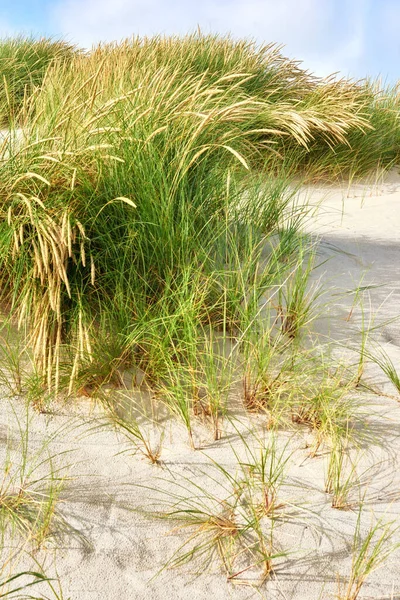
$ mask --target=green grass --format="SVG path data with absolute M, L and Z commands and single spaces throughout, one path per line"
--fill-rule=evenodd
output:
M 48 539 L 56 537 L 65 529 L 65 523 L 58 510 L 58 502 L 65 478 L 56 466 L 57 458 L 51 455 L 48 449 L 47 441 L 33 453 L 30 447 L 30 419 L 27 413 L 23 420 L 14 413 L 19 432 L 19 438 L 17 446 L 12 451 L 7 447 L 6 456 L 3 462 L 0 478 L 0 537 L 2 541 L 8 536 L 12 535 L 29 541 L 33 548 L 38 548 Z
M 77 138 L 76 122 L 68 119 L 58 131 L 61 137 L 49 139 L 55 133 L 51 118 L 41 125 L 45 141 L 29 145 L 4 165 L 3 209 L 8 213 L 0 237 L 5 259 L 2 283 L 4 294 L 20 324 L 25 319 L 29 324 L 35 363 L 49 389 L 60 384 L 62 349 L 70 352 L 71 372 L 69 388 L 71 392 L 85 362 L 92 361 L 96 341 L 114 331 L 126 361 L 130 360 L 128 350 L 144 349 L 139 366 L 159 377 L 166 368 L 176 342 L 183 348 L 187 336 L 194 335 L 199 326 L 209 323 L 218 327 L 224 320 L 231 331 L 240 329 L 246 287 L 254 287 L 253 298 L 260 298 L 268 286 L 279 281 L 280 257 L 275 248 L 261 270 L 263 247 L 278 225 L 286 200 L 249 179 L 246 192 L 254 208 L 243 224 L 237 221 L 238 205 L 243 194 L 244 152 L 254 146 L 237 124 L 255 110 L 250 99 L 231 105 L 228 92 L 217 93 L 192 78 L 175 90 L 174 75 L 169 75 L 174 105 L 186 107 L 175 115 L 149 82 L 134 95 L 111 104 L 109 100 L 92 106 L 93 96 L 86 99 L 87 123 L 97 119 L 97 125 L 108 125 L 93 131 L 88 124 Z M 138 142 L 133 143 L 121 133 L 110 133 L 111 124 L 125 125 L 125 135 L 136 137 Z M 54 74 L 51 83 L 53 101 L 51 111 L 57 113 L 54 88 L 58 78 Z M 141 117 L 143 104 L 153 109 L 151 118 Z M 108 138 L 108 145 L 92 143 L 99 136 Z M 162 95 L 166 94 L 168 78 L 164 72 Z M 209 123 L 204 122 L 203 114 L 209 114 Z M 161 356 L 161 349 L 167 353 L 167 361 Z M 186 351 L 178 349 L 184 359 Z
M 324 440 L 347 431 L 355 409 L 347 387 L 330 375 L 320 351 L 308 352 L 316 344 L 311 328 L 323 288 L 310 284 L 316 265 L 317 248 L 301 230 L 309 209 L 296 207 L 295 196 L 303 177 L 318 176 L 359 173 L 366 163 L 357 154 L 369 151 L 363 141 L 369 135 L 373 164 L 390 165 L 394 156 L 380 156 L 371 139 L 381 125 L 395 144 L 395 92 L 388 98 L 371 84 L 317 79 L 302 71 L 298 64 L 285 59 L 274 46 L 259 47 L 253 43 L 198 34 L 181 38 L 137 38 L 117 44 L 102 45 L 85 54 L 60 45 L 68 59 L 53 60 L 20 115 L 24 138 L 8 149 L 0 168 L 0 292 L 8 323 L 18 325 L 22 336 L 16 349 L 4 333 L 3 348 L 5 363 L 3 377 L 18 393 L 27 392 L 37 410 L 46 411 L 53 394 L 100 396 L 104 386 L 123 387 L 125 370 L 143 376 L 145 385 L 187 428 L 191 446 L 195 446 L 194 430 L 199 419 L 209 424 L 216 441 L 223 435 L 223 423 L 231 408 L 232 389 L 242 382 L 244 407 L 266 413 L 270 427 L 286 424 L 311 428 L 316 434 L 316 450 Z M 28 54 L 19 50 L 25 42 L 31 48 L 40 42 L 19 39 L 14 42 L 16 59 L 30 71 Z M 137 423 L 118 423 L 150 454 Z M 49 51 L 60 46 L 45 40 L 39 43 Z M 305 382 L 303 370 L 311 370 L 312 377 Z
M 213 559 L 217 556 L 229 582 L 246 583 L 248 578 L 261 584 L 271 576 L 275 562 L 286 555 L 275 542 L 276 512 L 278 508 L 275 495 L 281 481 L 286 460 L 273 444 L 260 448 L 260 456 L 256 450 L 250 452 L 251 464 L 245 461 L 238 463 L 241 469 L 236 473 L 232 473 L 219 463 L 210 460 L 206 471 L 197 472 L 196 480 L 183 476 L 170 478 L 156 477 L 156 487 L 147 487 L 154 495 L 150 500 L 145 512 L 147 516 L 171 522 L 174 534 L 184 538 L 162 569 L 178 567 L 193 561 L 196 568 L 203 570 L 213 564 Z M 271 474 L 275 464 L 279 467 L 279 472 Z M 250 451 L 250 444 L 245 447 Z
M 31 587 L 43 582 L 48 581 L 46 577 L 42 573 L 33 571 L 28 571 L 15 574 L 0 582 L 0 598 L 21 598 L 21 595 L 15 596 L 18 592 L 24 591 Z M 28 583 L 24 582 L 21 586 L 21 580 L 24 580 L 28 577 L 33 580 Z M 33 595 L 28 598 L 34 599 Z M 6 587 L 8 590 L 3 592 Z M 23 596 L 26 598 L 29 596 Z
M 37 377 L 33 387 L 51 390 L 67 389 L 70 393 L 82 387 L 85 372 L 92 390 L 117 376 L 121 368 L 132 365 L 144 370 L 149 380 L 164 387 L 168 378 L 170 391 L 198 369 L 191 357 L 206 342 L 205 329 L 220 329 L 239 339 L 243 331 L 257 330 L 259 306 L 274 286 L 279 288 L 278 308 L 283 332 L 292 339 L 309 324 L 315 298 L 307 289 L 315 258 L 298 234 L 302 216 L 290 217 L 290 203 L 295 190 L 292 177 L 302 171 L 308 176 L 307 162 L 316 144 L 324 144 L 324 152 L 337 157 L 336 147 L 372 134 L 368 114 L 395 110 L 373 93 L 372 85 L 312 78 L 271 46 L 261 48 L 252 43 L 198 34 L 181 38 L 135 38 L 120 44 L 102 45 L 88 53 L 80 53 L 60 42 L 25 40 L 3 41 L 4 53 L 13 51 L 18 65 L 36 77 L 34 93 L 18 119 L 25 139 L 7 149 L 8 157 L 0 167 L 0 289 L 12 319 L 28 325 L 27 347 L 31 348 Z M 97 349 L 112 333 L 112 348 L 103 350 L 104 360 L 101 366 Z M 341 163 L 342 172 L 354 170 L 347 157 Z M 39 63 L 30 56 L 42 52 Z M 294 160 L 299 164 L 295 170 L 288 164 Z M 270 172 L 267 183 L 260 173 Z
M 331 439 L 331 448 L 329 454 L 328 465 L 325 483 L 325 492 L 332 494 L 332 507 L 341 510 L 347 510 L 351 509 L 353 505 L 358 503 L 351 496 L 353 491 L 360 485 L 356 470 L 357 466 L 357 461 L 352 461 L 349 455 L 348 440 L 340 438 Z
M 399 543 L 394 543 L 393 538 L 398 528 L 391 522 L 387 522 L 382 518 L 373 520 L 365 536 L 362 533 L 362 518 L 363 514 L 361 506 L 358 512 L 357 520 L 354 533 L 352 549 L 352 563 L 350 576 L 344 582 L 342 577 L 338 577 L 338 600 L 356 600 L 359 596 L 362 589 L 372 572 L 380 568 L 391 555 L 399 549 Z
M 224 436 L 235 410 L 254 412 L 273 438 L 255 449 L 240 435 L 245 458 L 236 455 L 236 474 L 215 463 L 212 472 L 201 475 L 224 483 L 222 496 L 207 491 L 200 481 L 183 480 L 164 493 L 165 509 L 157 515 L 192 533 L 168 564 L 177 566 L 199 555 L 206 560 L 217 554 L 229 580 L 236 580 L 255 570 L 266 579 L 282 553 L 275 543 L 275 518 L 281 507 L 280 493 L 288 459 L 277 447 L 275 436 L 280 428 L 313 433 L 312 457 L 322 448 L 331 447 L 326 483 L 336 508 L 347 508 L 355 474 L 344 455 L 358 417 L 358 399 L 355 395 L 367 359 L 373 359 L 399 389 L 395 367 L 382 351 L 373 358 L 367 347 L 370 333 L 364 320 L 359 363 L 343 384 L 340 368 L 333 370 L 328 349 L 313 332 L 312 324 L 320 309 L 324 282 L 314 283 L 319 249 L 301 228 L 311 209 L 296 205 L 296 194 L 303 181 L 349 179 L 395 165 L 399 157 L 398 89 L 382 89 L 372 82 L 316 78 L 282 55 L 276 46 L 198 34 L 181 37 L 136 38 L 83 52 L 64 42 L 18 38 L 0 42 L 0 69 L 4 84 L 0 96 L 0 120 L 13 129 L 0 148 L 0 297 L 3 314 L 1 381 L 18 395 L 27 395 L 34 408 L 46 413 L 56 395 L 105 398 L 108 420 L 138 452 L 155 465 L 160 464 L 161 445 L 154 444 L 138 414 L 126 414 L 112 395 L 126 397 L 143 389 L 186 427 L 191 448 L 198 448 L 197 428 L 205 423 L 215 444 Z M 0 526 L 13 522 L 15 529 L 42 542 L 52 531 L 60 481 L 54 471 L 42 481 L 22 471 L 20 483 L 6 464 L 0 495 Z M 126 376 L 131 376 L 133 389 L 127 389 Z M 353 308 L 359 303 L 359 286 Z M 350 585 L 348 597 L 356 598 Z
M 0 104 L 0 124 L 4 126 L 17 124 L 21 118 L 20 113 L 23 109 L 26 109 L 31 97 L 42 84 L 48 68 L 53 61 L 69 61 L 76 51 L 74 46 L 61 40 L 54 40 L 50 38 L 35 39 L 34 37 L 26 37 L 21 36 L 13 38 L 3 38 L 0 42 L 0 75 L 1 81 Z

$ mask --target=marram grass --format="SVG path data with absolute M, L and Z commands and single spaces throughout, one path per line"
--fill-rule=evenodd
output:
M 308 280 L 313 268 L 313 247 L 299 233 L 303 215 L 290 213 L 294 176 L 323 177 L 362 172 L 373 165 L 390 165 L 397 155 L 397 92 L 385 92 L 366 82 L 314 78 L 296 63 L 283 58 L 278 47 L 197 34 L 180 38 L 134 38 L 118 44 L 102 44 L 88 52 L 79 52 L 61 43 L 26 40 L 4 41 L 15 48 L 15 60 L 34 73 L 27 49 L 47 47 L 48 67 L 35 81 L 32 95 L 25 83 L 23 103 L 19 93 L 7 100 L 10 120 L 22 128 L 20 138 L 10 137 L 0 151 L 0 289 L 9 317 L 26 332 L 26 347 L 31 350 L 35 369 L 48 391 L 98 390 L 103 383 L 116 382 L 124 368 L 140 369 L 151 386 L 176 407 L 190 430 L 190 413 L 199 403 L 196 390 L 204 393 L 204 379 L 208 377 L 218 396 L 225 397 L 226 383 L 219 388 L 215 376 L 198 361 L 215 332 L 233 342 L 237 364 L 247 341 L 255 337 L 267 310 L 278 313 L 285 346 L 307 329 L 314 299 L 308 292 Z M 216 437 L 219 433 L 220 410 L 211 409 Z M 279 325 L 279 318 L 270 330 L 273 337 Z M 229 366 L 230 379 L 235 380 L 234 368 Z M 382 135 L 387 141 L 384 153 Z
M 47 70 L 51 63 L 57 61 L 69 61 L 77 50 L 72 45 L 64 41 L 47 38 L 36 39 L 32 37 L 28 38 L 20 36 L 15 38 L 7 38 L 0 40 L 0 74 L 1 78 L 0 93 L 0 124 L 5 126 L 14 124 L 24 104 L 42 83 Z
M 302 179 L 352 177 L 397 164 L 399 141 L 397 88 L 383 89 L 375 83 L 316 78 L 282 56 L 278 47 L 198 34 L 179 38 L 138 38 L 81 52 L 62 42 L 16 39 L 0 43 L 0 67 L 4 84 L 0 98 L 0 118 L 13 129 L 0 145 L 0 290 L 6 325 L 20 327 L 19 343 L 2 332 L 2 379 L 17 393 L 27 393 L 36 409 L 47 410 L 47 399 L 58 393 L 96 395 L 105 402 L 111 422 L 139 452 L 155 465 L 162 464 L 162 433 L 157 446 L 133 413 L 127 416 L 107 388 L 124 387 L 127 373 L 186 426 L 192 447 L 198 447 L 195 420 L 208 424 L 217 442 L 231 417 L 232 388 L 246 410 L 262 415 L 270 443 L 240 434 L 234 474 L 216 462 L 203 479 L 222 485 L 222 495 L 209 492 L 198 479 L 174 478 L 173 487 L 163 476 L 157 493 L 165 505 L 156 515 L 191 533 L 165 566 L 179 566 L 198 555 L 207 561 L 217 552 L 229 581 L 244 583 L 253 571 L 262 585 L 287 551 L 278 544 L 277 527 L 289 503 L 281 494 L 290 455 L 274 443 L 279 427 L 312 430 L 315 440 L 309 455 L 330 449 L 325 485 L 334 508 L 350 508 L 350 493 L 359 481 L 345 454 L 357 438 L 358 400 L 354 396 L 354 377 L 344 381 L 310 331 L 322 291 L 310 284 L 317 257 L 315 243 L 300 231 L 308 207 L 300 209 L 293 200 Z M 5 467 L 0 502 L 0 526 L 30 537 L 39 545 L 65 525 L 55 509 L 62 483 L 56 471 L 32 484 L 28 467 L 14 473 Z M 379 520 L 363 539 L 360 534 L 361 508 L 355 531 L 351 572 L 347 583 L 340 578 L 338 597 L 356 599 L 369 574 L 398 547 L 390 543 L 393 531 Z M 18 585 L 20 574 L 2 580 L 0 586 Z M 375 360 L 387 375 L 386 360 Z M 28 448 L 20 448 L 25 465 Z M 362 358 L 373 358 L 363 347 Z

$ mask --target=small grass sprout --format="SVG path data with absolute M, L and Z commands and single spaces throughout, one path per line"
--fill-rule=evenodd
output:
M 253 496 L 244 480 L 231 474 L 221 465 L 213 461 L 207 470 L 197 473 L 196 478 L 179 477 L 172 480 L 160 480 L 157 488 L 148 488 L 157 494 L 154 500 L 154 510 L 146 513 L 150 516 L 170 521 L 174 524 L 172 533 L 181 535 L 188 530 L 187 539 L 181 544 L 163 568 L 177 567 L 194 560 L 202 569 L 211 564 L 214 556 L 218 556 L 221 565 L 229 581 L 238 581 L 245 582 L 243 575 L 253 573 L 261 584 L 271 574 L 274 561 L 285 554 L 276 550 L 274 542 L 274 519 L 270 510 L 269 518 L 265 520 L 265 512 L 260 510 L 259 504 L 254 504 L 252 500 Z M 249 581 L 254 583 L 254 577 Z
M 393 385 L 397 392 L 400 394 L 400 376 L 393 362 L 388 353 L 381 346 L 377 351 L 373 352 L 371 351 L 367 351 L 367 355 L 369 359 L 379 367 Z
M 332 495 L 332 507 L 341 510 L 348 510 L 352 508 L 354 504 L 350 497 L 351 493 L 360 484 L 357 474 L 357 462 L 351 461 L 349 454 L 348 444 L 345 438 L 334 438 L 329 454 L 328 465 L 325 481 L 325 491 Z
M 288 451 L 287 444 L 281 449 L 278 448 L 277 443 L 276 434 L 272 432 L 268 435 L 268 440 L 260 439 L 256 435 L 250 436 L 250 442 L 244 436 L 239 434 L 247 456 L 243 462 L 237 454 L 236 456 L 248 488 L 253 488 L 255 495 L 252 500 L 257 511 L 258 509 L 261 515 L 273 517 L 276 511 L 284 507 L 284 502 L 279 500 L 279 489 L 283 484 L 285 477 L 286 469 L 290 456 Z
M 357 600 L 364 585 L 371 573 L 381 567 L 391 554 L 398 550 L 400 544 L 393 541 L 393 537 L 398 529 L 398 527 L 394 527 L 392 522 L 385 523 L 382 518 L 377 520 L 370 527 L 364 536 L 362 532 L 362 505 L 359 510 L 354 534 L 352 552 L 352 562 L 350 575 L 345 582 L 339 577 L 337 600 Z
M 17 451 L 8 447 L 0 481 L 0 535 L 3 540 L 9 535 L 30 539 L 36 547 L 40 547 L 47 539 L 56 537 L 64 531 L 66 526 L 64 520 L 57 507 L 66 478 L 61 474 L 60 467 L 56 468 L 55 464 L 57 457 L 49 453 L 46 443 L 32 454 L 29 445 L 29 432 L 30 420 L 27 414 L 24 422 L 14 413 L 20 437 Z
M 163 434 L 160 435 L 157 443 L 153 443 L 145 429 L 151 424 L 149 420 L 145 420 L 144 424 L 139 423 L 139 413 L 130 394 L 122 394 L 122 399 L 118 402 L 108 396 L 103 397 L 103 404 L 106 410 L 109 422 L 114 426 L 116 430 L 122 433 L 133 447 L 137 451 L 150 461 L 151 464 L 159 465 L 162 452 Z

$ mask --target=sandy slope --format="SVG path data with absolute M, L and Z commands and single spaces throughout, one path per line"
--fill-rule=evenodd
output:
M 213 472 L 212 459 L 235 471 L 233 448 L 243 453 L 237 433 L 231 429 L 220 442 L 214 443 L 207 428 L 198 427 L 197 438 L 204 450 L 194 452 L 189 449 L 184 428 L 166 419 L 162 467 L 152 466 L 139 455 L 120 454 L 121 450 L 130 448 L 109 429 L 92 430 L 96 419 L 101 422 L 101 412 L 84 400 L 77 408 L 60 407 L 54 415 L 33 415 L 30 425 L 31 454 L 48 438 L 52 455 L 67 450 L 72 452 L 60 459 L 69 475 L 60 508 L 69 532 L 49 544 L 47 549 L 35 555 L 38 560 L 44 560 L 49 574 L 59 574 L 65 599 L 78 600 L 106 599 L 187 600 L 263 598 L 289 600 L 311 600 L 333 598 L 337 592 L 337 576 L 348 573 L 350 561 L 346 555 L 351 543 L 358 512 L 333 510 L 324 489 L 325 455 L 310 458 L 307 449 L 308 432 L 293 439 L 290 433 L 281 433 L 280 445 L 289 444 L 291 457 L 281 497 L 287 501 L 283 519 L 276 529 L 276 542 L 288 555 L 277 560 L 273 578 L 258 590 L 248 585 L 233 585 L 220 573 L 217 557 L 208 569 L 192 563 L 178 570 L 167 570 L 154 577 L 183 540 L 168 522 L 148 520 L 137 509 L 147 506 L 156 493 L 139 485 L 176 491 L 173 481 L 186 485 L 188 480 L 203 485 L 221 499 L 227 494 L 220 473 Z M 345 321 L 355 296 L 344 293 L 359 285 L 381 285 L 364 294 L 365 319 L 372 317 L 383 326 L 374 332 L 374 339 L 383 345 L 394 361 L 400 364 L 400 329 L 398 321 L 388 322 L 400 312 L 400 179 L 392 175 L 385 183 L 372 187 L 358 184 L 350 188 L 309 188 L 301 191 L 318 209 L 309 223 L 310 231 L 321 237 L 320 257 L 327 260 L 316 273 L 331 289 L 316 325 L 322 335 L 329 334 L 340 340 L 356 340 L 361 318 L 360 307 L 356 307 L 351 321 Z M 400 452 L 400 405 L 392 398 L 363 395 L 365 415 L 373 439 L 367 440 L 359 455 L 359 469 L 366 494 L 363 532 L 369 528 L 371 511 L 390 520 L 400 517 L 400 473 L 398 467 Z M 394 555 L 372 577 L 362 593 L 370 598 L 400 598 L 400 555 Z M 3 400 L 0 415 L 0 429 L 4 446 L 6 426 L 15 444 L 19 437 L 16 419 L 8 401 Z M 396 393 L 375 367 L 369 367 L 369 379 L 389 394 Z M 257 429 L 256 423 L 248 421 L 242 428 L 243 436 L 249 436 L 249 428 Z M 257 580 L 257 568 L 246 573 L 247 584 Z M 13 405 L 22 421 L 25 410 L 18 399 Z

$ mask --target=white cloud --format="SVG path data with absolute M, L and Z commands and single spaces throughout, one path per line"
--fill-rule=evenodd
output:
M 204 2 L 180 0 L 61 0 L 53 11 L 53 16 L 65 32 L 73 35 L 82 42 L 89 44 L 102 39 L 110 40 L 132 35 L 134 33 L 144 34 L 165 33 L 184 33 L 194 29 L 199 25 L 205 30 L 224 32 L 231 32 L 239 36 L 251 36 L 271 39 L 287 37 L 305 38 L 326 14 L 326 6 L 332 4 L 332 0 L 326 0 L 323 9 L 319 0 L 281 0 L 277 2 L 273 0 L 204 0 Z
M 236 37 L 252 37 L 261 42 L 278 42 L 286 45 L 286 53 L 297 59 L 304 59 L 307 67 L 322 74 L 342 69 L 347 59 L 354 62 L 359 59 L 363 51 L 363 33 L 358 23 L 362 22 L 359 12 L 364 11 L 367 0 L 354 0 L 346 10 L 342 18 L 351 21 L 350 26 L 332 31 L 332 25 L 337 19 L 337 0 L 125 0 L 58 0 L 52 11 L 52 18 L 57 29 L 80 44 L 88 46 L 99 41 L 113 40 L 137 34 L 143 35 L 162 34 L 183 34 L 194 30 L 199 25 L 204 32 L 232 33 Z

